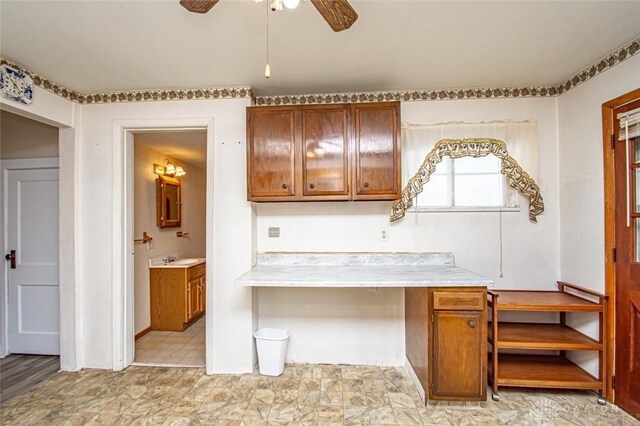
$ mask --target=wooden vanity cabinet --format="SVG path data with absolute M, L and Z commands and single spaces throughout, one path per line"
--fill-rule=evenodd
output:
M 456 400 L 479 401 L 486 400 L 487 382 L 487 334 L 486 289 L 479 287 L 450 287 L 446 288 L 405 288 L 405 299 L 406 350 L 408 359 L 428 398 L 432 400 Z
M 206 300 L 206 264 L 202 264 L 189 268 L 150 268 L 150 294 L 151 330 L 170 331 L 183 331 L 204 315 Z
M 397 101 L 388 103 L 315 105 L 264 107 L 247 107 L 247 150 L 248 200 L 253 201 L 326 201 L 365 200 L 391 200 L 399 198 L 400 188 L 400 158 L 399 117 L 400 105 Z
M 375 104 L 352 104 L 354 156 L 355 160 L 354 175 L 354 200 L 393 200 L 399 198 L 401 189 L 400 160 L 400 103 L 377 103 Z

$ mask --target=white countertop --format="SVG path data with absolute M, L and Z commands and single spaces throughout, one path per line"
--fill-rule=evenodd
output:
M 333 253 L 329 254 L 297 253 L 268 253 L 258 257 L 258 264 L 235 280 L 235 285 L 240 286 L 267 287 L 426 287 L 467 286 L 492 287 L 493 281 L 478 274 L 453 265 L 453 255 L 446 253 Z
M 180 268 L 185 269 L 200 265 L 206 262 L 206 258 L 181 258 L 177 260 L 169 262 L 165 264 L 162 258 L 154 258 L 149 260 L 149 268 Z

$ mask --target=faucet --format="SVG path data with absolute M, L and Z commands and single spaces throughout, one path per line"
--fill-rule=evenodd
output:
M 174 256 L 170 255 L 170 256 L 163 257 L 162 260 L 164 263 L 166 265 L 171 262 L 175 261 L 179 259 L 179 256 Z

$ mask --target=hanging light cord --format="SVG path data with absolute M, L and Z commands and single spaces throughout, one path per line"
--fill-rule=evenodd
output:
M 265 77 L 266 78 L 270 78 L 271 72 L 270 74 L 269 55 L 269 11 L 270 7 L 269 5 L 270 1 L 266 1 L 266 56 Z

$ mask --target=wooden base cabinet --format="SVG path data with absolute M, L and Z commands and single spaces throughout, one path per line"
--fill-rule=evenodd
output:
M 487 382 L 487 331 L 486 288 L 470 287 L 451 288 L 405 288 L 405 304 L 407 357 L 430 400 L 458 400 L 479 401 L 486 400 Z
M 151 330 L 168 331 L 183 331 L 205 314 L 206 289 L 206 264 L 201 264 L 190 268 L 150 268 Z

